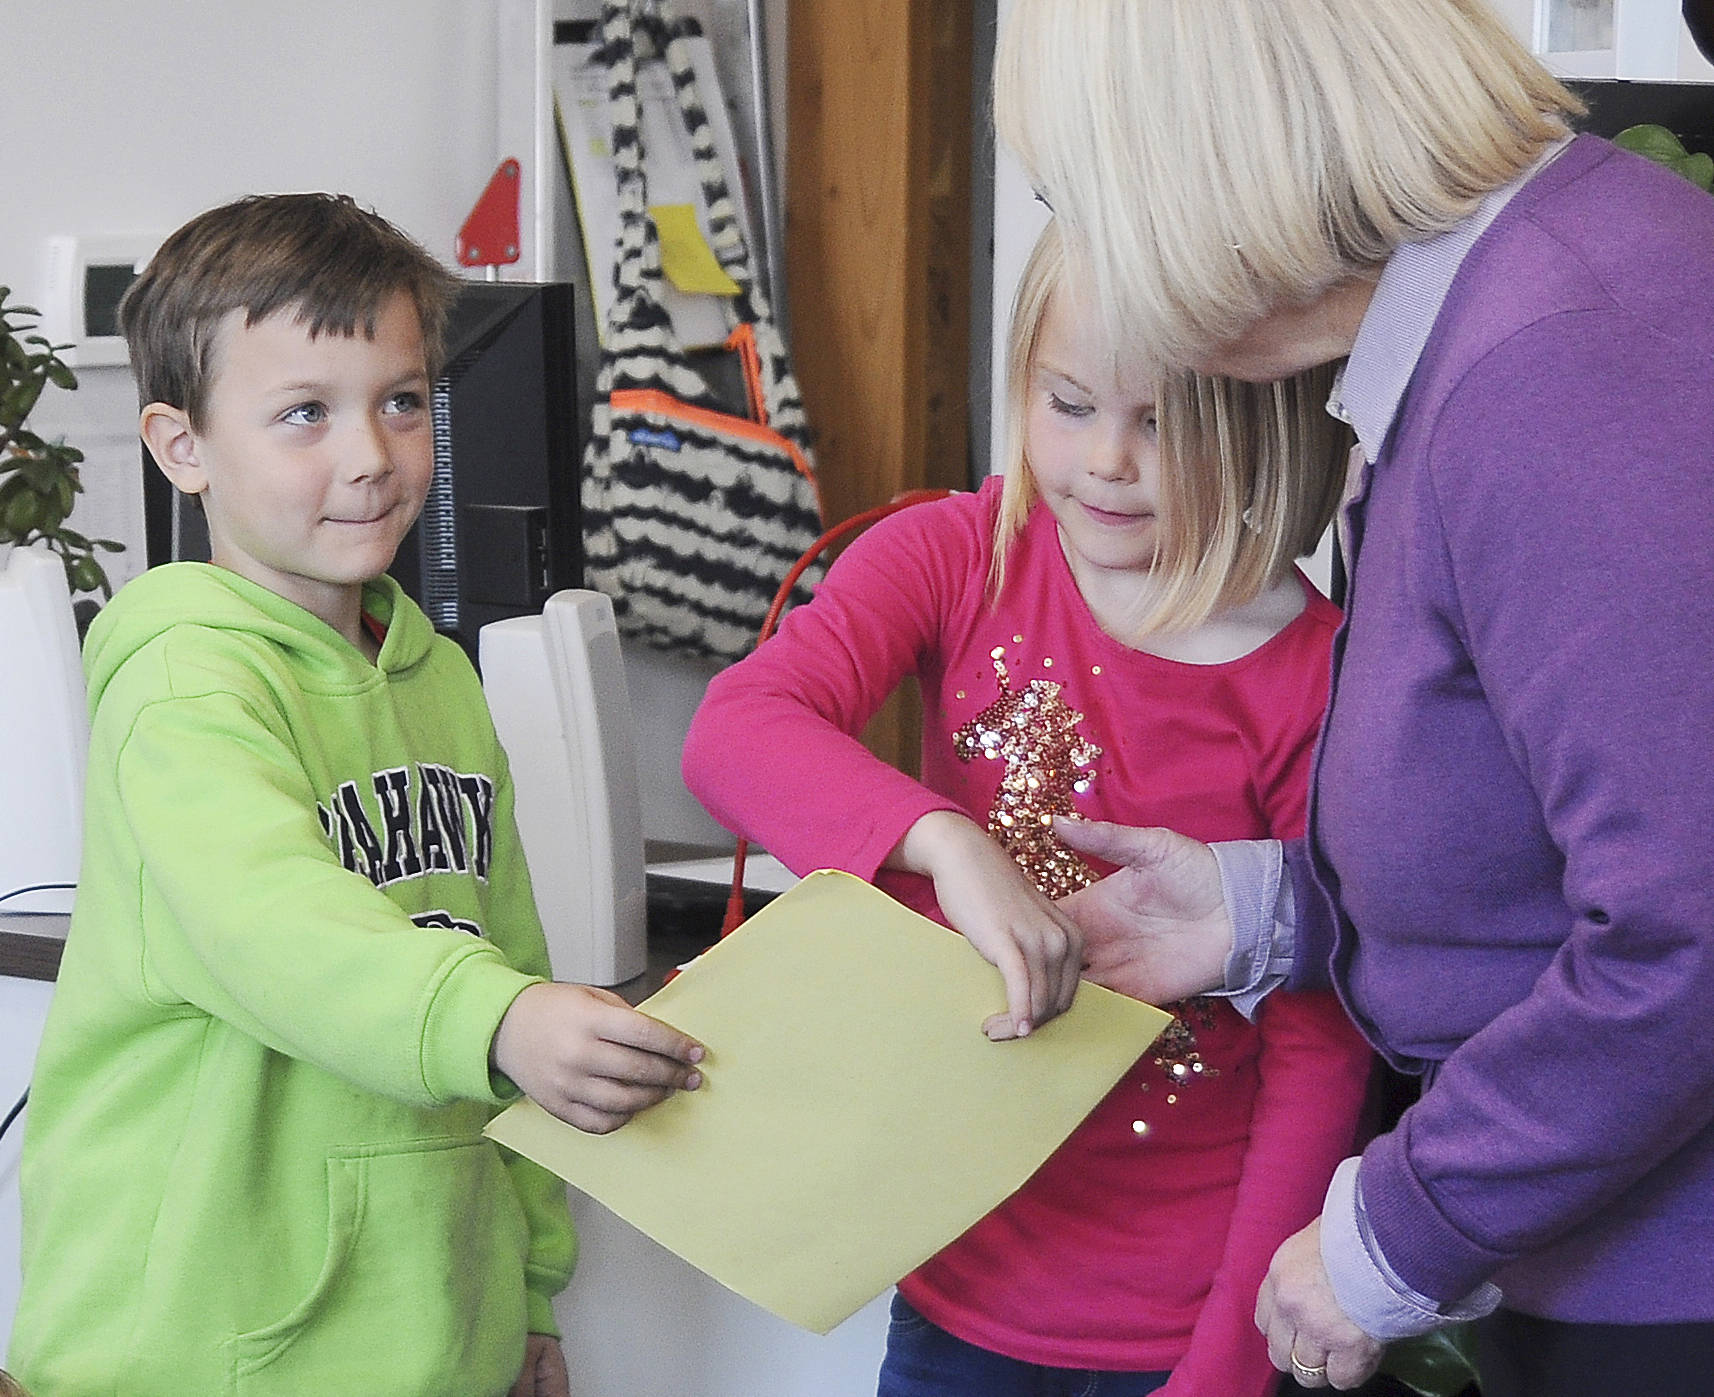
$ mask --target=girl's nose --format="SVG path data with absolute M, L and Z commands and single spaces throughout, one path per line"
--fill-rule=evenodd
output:
M 1136 479 L 1140 473 L 1132 442 L 1107 438 L 1098 443 L 1092 452 L 1089 462 L 1089 471 L 1103 480 L 1124 481 Z

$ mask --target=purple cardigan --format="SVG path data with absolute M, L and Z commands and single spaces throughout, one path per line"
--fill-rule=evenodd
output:
M 1424 1097 L 1364 1155 L 1359 1180 L 1378 1248 L 1412 1289 L 1448 1301 L 1493 1278 L 1514 1310 L 1572 1321 L 1659 1322 L 1714 1319 L 1714 200 L 1671 173 L 1582 137 L 1514 196 L 1464 260 L 1385 443 L 1350 512 L 1356 557 L 1315 776 L 1309 839 L 1286 849 L 1298 908 L 1298 975 L 1309 984 L 1327 969 L 1353 1017 L 1396 1066 L 1428 1077 Z

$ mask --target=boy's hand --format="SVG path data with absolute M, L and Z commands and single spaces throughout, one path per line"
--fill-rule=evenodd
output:
M 701 1073 L 693 1068 L 705 1055 L 701 1044 L 672 1028 L 635 1010 L 610 991 L 566 983 L 537 983 L 525 989 L 512 1003 L 494 1036 L 491 1052 L 492 1063 L 549 1113 L 589 1133 L 608 1133 L 678 1089 L 693 1090 L 701 1085 Z
M 1082 965 L 1082 936 L 1076 924 L 1033 886 L 1012 858 L 983 830 L 961 814 L 938 810 L 915 822 L 888 863 L 930 876 L 942 913 L 1003 976 L 1008 1009 L 985 1020 L 983 1030 L 994 1041 L 1026 1035 L 1032 1028 L 1065 1011 L 1073 1001 Z
M 569 1397 L 569 1380 L 567 1368 L 560 1342 L 547 1335 L 532 1333 L 527 1336 L 525 1360 L 519 1377 L 512 1387 L 509 1397 Z

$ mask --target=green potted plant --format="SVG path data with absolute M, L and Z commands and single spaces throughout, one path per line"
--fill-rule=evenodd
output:
M 111 586 L 97 554 L 122 550 L 123 545 L 108 539 L 92 539 L 65 526 L 82 486 L 79 469 L 83 454 L 60 439 L 49 441 L 27 428 L 27 420 L 47 385 L 74 390 L 78 380 L 58 353 L 67 346 L 54 346 L 36 330 L 38 312 L 29 306 L 9 304 L 10 287 L 0 286 L 0 547 L 41 544 L 61 557 L 72 592 L 111 595 Z
M 1714 159 L 1705 153 L 1688 151 L 1678 136 L 1666 128 L 1656 124 L 1640 124 L 1621 131 L 1614 138 L 1615 144 L 1652 160 L 1674 171 L 1706 192 L 1714 192 Z

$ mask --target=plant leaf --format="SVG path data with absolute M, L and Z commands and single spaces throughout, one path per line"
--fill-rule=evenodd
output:
M 1667 164 L 1685 158 L 1687 152 L 1678 137 L 1665 127 L 1655 124 L 1643 124 L 1626 128 L 1613 138 L 1616 145 L 1662 164 Z
M 106 582 L 104 571 L 92 557 L 86 555 L 78 558 L 74 561 L 68 558 L 68 573 L 74 592 L 90 592 L 105 588 Z
M 55 494 L 64 473 L 52 459 L 44 454 L 28 456 L 17 463 L 18 474 L 25 478 L 36 492 L 44 496 Z
M 1703 152 L 1697 152 L 1687 156 L 1684 160 L 1676 163 L 1673 167 L 1677 172 L 1706 192 L 1714 192 L 1714 158 Z
M 1478 1378 L 1474 1363 L 1474 1341 L 1470 1326 L 1459 1324 L 1410 1339 L 1395 1341 L 1387 1346 L 1381 1369 L 1424 1397 L 1455 1397 Z

